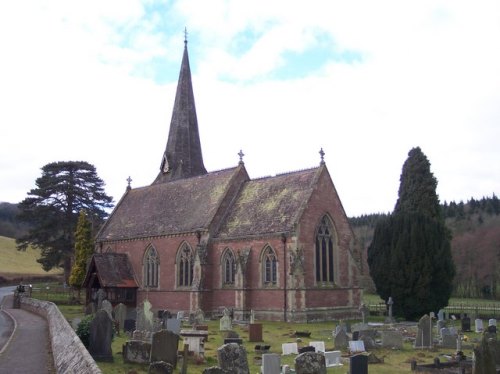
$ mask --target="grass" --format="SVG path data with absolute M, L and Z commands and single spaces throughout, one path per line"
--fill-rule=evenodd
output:
M 0 236 L 0 276 L 4 278 L 8 281 L 17 278 L 28 278 L 42 276 L 54 276 L 62 274 L 62 270 L 53 270 L 46 272 L 36 260 L 40 257 L 40 251 L 29 246 L 26 251 L 18 251 L 16 248 L 15 239 Z

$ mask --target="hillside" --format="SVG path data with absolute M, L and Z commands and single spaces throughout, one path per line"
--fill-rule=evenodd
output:
M 35 249 L 29 248 L 25 251 L 17 251 L 15 244 L 15 239 L 0 236 L 0 284 L 5 283 L 17 283 L 22 279 L 25 281 L 43 278 L 47 277 L 54 278 L 62 274 L 61 270 L 53 270 L 49 272 L 45 272 L 42 268 L 40 264 L 36 261 L 39 256 L 39 251 Z
M 454 282 L 454 296 L 461 297 L 493 298 L 500 299 L 500 206 L 497 196 L 480 200 L 471 199 L 466 203 L 443 203 L 442 210 L 446 223 L 452 234 L 451 250 L 456 269 L 456 274 Z M 374 291 L 374 286 L 369 275 L 369 269 L 366 261 L 367 249 L 373 238 L 374 229 L 378 220 L 385 216 L 384 214 L 374 214 L 351 218 L 350 221 L 356 236 L 358 245 L 362 253 L 361 269 L 363 274 L 363 285 L 367 290 Z

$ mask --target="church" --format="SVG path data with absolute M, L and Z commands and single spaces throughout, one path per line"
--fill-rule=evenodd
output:
M 166 148 L 161 156 L 159 173 L 151 185 L 135 188 L 129 186 L 96 237 L 96 253 L 91 262 L 84 285 L 88 290 L 106 288 L 111 302 L 127 301 L 130 306 L 148 299 L 154 310 L 194 312 L 201 309 L 206 315 L 215 314 L 223 308 L 231 309 L 236 319 L 248 319 L 251 313 L 258 320 L 315 321 L 345 318 L 357 315 L 363 292 L 359 284 L 359 252 L 355 245 L 355 237 L 320 150 L 319 165 L 310 169 L 290 172 L 252 180 L 245 169 L 242 151 L 238 165 L 226 169 L 207 172 L 203 162 L 187 45 L 184 40 L 184 49 Z

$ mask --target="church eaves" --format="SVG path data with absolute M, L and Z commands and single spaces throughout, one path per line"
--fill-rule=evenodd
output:
M 165 151 L 163 155 L 160 167 L 160 171 L 153 184 L 163 183 L 186 178 L 202 175 L 207 173 L 203 161 L 193 90 L 190 67 L 187 48 L 187 40 L 184 40 L 185 44 L 171 121 L 168 139 Z

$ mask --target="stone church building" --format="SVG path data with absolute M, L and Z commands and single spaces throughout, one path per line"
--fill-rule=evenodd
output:
M 151 185 L 135 188 L 130 185 L 96 238 L 96 255 L 86 281 L 87 288 L 103 288 L 114 268 L 126 261 L 127 282 L 107 282 L 109 287 L 115 284 L 114 294 L 129 295 L 133 302 L 150 301 L 154 309 L 166 309 L 172 312 L 201 310 L 209 314 L 225 307 L 233 310 L 235 319 L 248 319 L 251 310 L 258 320 L 313 321 L 357 315 L 363 293 L 359 285 L 358 253 L 354 244 L 355 238 L 321 152 L 319 166 L 310 169 L 285 173 L 271 177 L 251 179 L 247 172 L 240 151 L 240 161 L 236 166 L 222 170 L 207 172 L 203 162 L 186 40 L 166 148 L 161 158 L 159 173 Z M 119 291 L 124 284 L 128 289 Z

